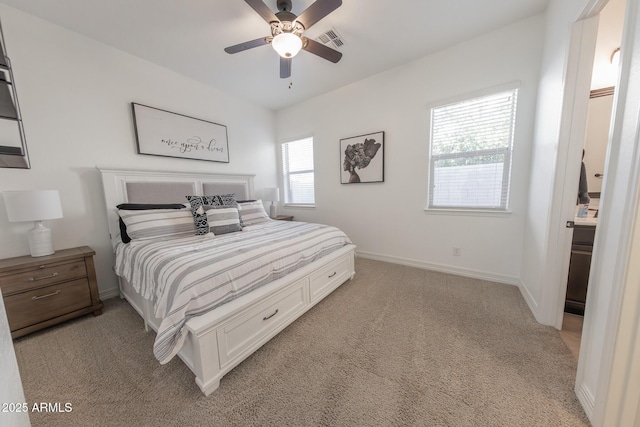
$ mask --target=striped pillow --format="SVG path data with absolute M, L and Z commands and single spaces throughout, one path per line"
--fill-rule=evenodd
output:
M 161 209 L 182 209 L 189 207 L 184 204 L 149 204 L 127 203 L 123 203 L 116 206 L 117 209 L 122 210 L 138 210 Z M 122 219 L 123 218 L 119 218 L 119 224 L 121 241 L 124 243 L 128 243 L 132 240 L 127 233 L 126 226 Z
M 191 235 L 195 234 L 195 227 L 192 214 L 190 209 L 186 208 L 184 209 L 163 209 L 141 210 L 118 210 L 118 214 L 126 226 L 127 233 L 132 240 L 145 240 L 163 237 L 168 237 L 184 235 Z
M 227 234 L 233 232 L 242 231 L 238 209 L 234 206 L 204 206 L 210 231 L 215 235 Z
M 253 202 L 238 203 L 238 209 L 240 213 L 242 223 L 244 226 L 257 224 L 269 221 L 271 220 L 267 214 L 264 208 L 263 204 L 261 200 L 258 200 Z

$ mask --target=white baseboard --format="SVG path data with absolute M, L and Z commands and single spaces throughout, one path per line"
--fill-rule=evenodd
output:
M 105 290 L 103 290 L 99 292 L 99 296 L 101 300 L 105 300 L 113 298 L 120 297 L 120 293 L 119 288 L 115 287 L 116 288 L 112 288 Z
M 593 423 L 593 416 L 595 404 L 595 399 L 593 395 L 589 389 L 583 384 L 576 387 L 575 391 L 578 399 L 581 404 L 586 415 L 589 421 Z
M 469 269 L 448 265 L 432 263 L 418 260 L 400 257 L 379 254 L 356 250 L 356 256 L 361 258 L 374 260 L 409 266 L 461 276 L 517 286 L 520 284 L 519 278 L 501 275 L 478 270 Z
M 530 292 L 525 284 L 522 280 L 518 280 L 518 286 L 521 293 L 530 310 L 538 322 L 542 323 L 538 317 L 538 304 Z

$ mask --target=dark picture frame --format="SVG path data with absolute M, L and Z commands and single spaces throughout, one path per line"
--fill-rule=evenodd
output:
M 138 154 L 180 158 L 229 163 L 229 152 L 227 130 L 226 126 L 212 122 L 132 102 L 132 109 Z
M 384 182 L 384 131 L 382 131 L 346 138 L 340 140 L 341 166 L 341 184 L 367 183 Z

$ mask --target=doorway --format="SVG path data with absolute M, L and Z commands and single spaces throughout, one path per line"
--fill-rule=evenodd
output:
M 568 273 L 563 321 L 561 331 L 561 336 L 576 358 L 578 358 L 583 324 L 590 269 L 600 206 L 600 198 L 604 173 L 609 136 L 615 86 L 618 76 L 618 56 L 622 38 L 626 0 L 609 0 L 599 17 L 591 81 L 591 85 L 584 144 L 582 154 L 582 170 L 579 191 L 588 191 L 588 197 L 584 195 L 576 197 L 575 227 L 573 233 Z

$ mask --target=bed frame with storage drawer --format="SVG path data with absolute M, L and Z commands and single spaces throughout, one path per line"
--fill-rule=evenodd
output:
M 185 326 L 189 332 L 185 343 L 178 355 L 196 376 L 196 383 L 204 394 L 208 395 L 217 389 L 221 378 L 268 341 L 355 274 L 354 257 L 356 245 L 348 245 L 310 264 L 203 315 L 188 320 Z M 117 213 L 115 207 L 121 203 L 183 203 L 185 194 L 208 195 L 235 192 L 238 199 L 250 199 L 253 195 L 253 175 L 226 175 L 214 174 L 123 170 L 110 168 L 99 168 L 102 178 L 110 233 L 114 247 L 120 239 Z M 143 318 L 146 328 L 150 327 L 157 331 L 162 321 L 153 315 L 152 303 L 145 299 L 135 291 L 132 285 L 119 277 L 121 296 L 126 299 Z

